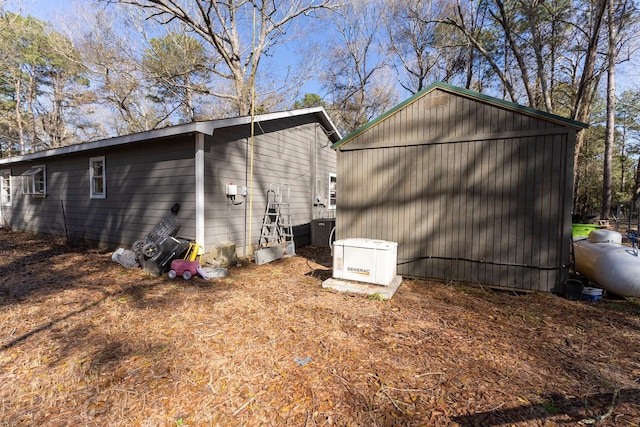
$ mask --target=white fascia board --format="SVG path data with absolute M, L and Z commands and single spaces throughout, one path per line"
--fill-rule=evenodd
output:
M 307 115 L 316 115 L 330 138 L 336 142 L 341 139 L 341 135 L 323 107 L 310 108 L 263 114 L 252 117 L 248 116 L 189 123 L 122 136 L 90 142 L 76 144 L 59 148 L 18 156 L 0 159 L 0 165 L 33 160 L 54 156 L 74 153 L 128 144 L 132 143 L 193 133 L 200 133 L 213 136 L 215 129 L 248 124 L 252 122 L 256 123 Z
M 0 159 L 0 164 L 34 160 L 41 158 L 67 154 L 121 145 L 153 139 L 157 139 L 175 136 L 192 133 L 202 133 L 212 135 L 215 128 L 212 124 L 214 122 L 198 122 L 157 129 L 128 135 L 90 142 L 76 144 L 59 148 L 42 151 L 24 155 Z

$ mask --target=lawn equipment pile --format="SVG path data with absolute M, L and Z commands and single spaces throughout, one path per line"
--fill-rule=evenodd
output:
M 205 279 L 222 276 L 222 272 L 213 269 L 203 268 L 200 264 L 199 254 L 201 247 L 192 241 L 175 236 L 181 225 L 177 217 L 181 204 L 175 203 L 169 212 L 151 231 L 144 239 L 135 241 L 130 249 L 121 248 L 114 252 L 112 259 L 127 268 L 133 268 L 141 266 L 144 271 L 156 275 L 160 275 L 168 272 L 169 278 L 173 279 L 179 276 L 186 280 L 198 274 Z

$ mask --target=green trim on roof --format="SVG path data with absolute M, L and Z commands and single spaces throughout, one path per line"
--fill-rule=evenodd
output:
M 427 87 L 376 118 L 365 124 L 332 145 L 331 148 L 336 149 L 345 144 L 370 128 L 384 120 L 428 93 L 434 90 L 438 89 L 505 108 L 525 114 L 571 127 L 577 130 L 586 129 L 589 125 L 584 123 L 546 112 L 490 96 L 442 82 L 435 82 Z

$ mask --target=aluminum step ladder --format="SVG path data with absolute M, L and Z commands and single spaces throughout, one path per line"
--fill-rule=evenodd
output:
M 272 183 L 267 192 L 267 204 L 263 218 L 258 246 L 256 253 L 256 263 L 260 264 L 262 263 L 281 258 L 283 245 L 285 255 L 295 255 L 295 247 L 292 220 L 290 210 L 290 186 L 286 183 Z

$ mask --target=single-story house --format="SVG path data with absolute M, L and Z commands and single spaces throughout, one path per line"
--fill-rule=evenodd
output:
M 561 292 L 569 273 L 573 182 L 573 158 L 577 131 L 587 128 L 585 124 L 443 83 L 434 83 L 331 146 L 338 151 L 338 206 L 336 214 L 336 239 L 367 238 L 398 242 L 398 275 L 483 284 L 516 289 Z
M 257 245 L 267 201 L 267 192 L 272 184 L 287 184 L 290 193 L 289 207 L 296 245 L 304 245 L 310 242 L 310 223 L 322 205 L 327 211 L 335 207 L 335 190 L 330 198 L 330 185 L 335 185 L 336 152 L 329 147 L 340 139 L 340 134 L 322 107 L 184 124 L 135 134 L 79 144 L 0 160 L 1 192 L 0 215 L 3 226 L 11 229 L 56 234 L 98 243 L 111 248 L 126 246 L 146 236 L 170 211 L 175 204 L 180 204 L 178 219 L 182 225 L 177 236 L 198 242 L 206 251 L 215 245 L 233 241 L 239 256 L 250 256 Z

